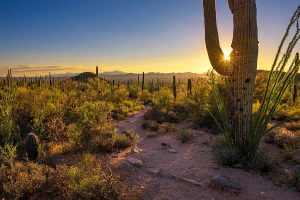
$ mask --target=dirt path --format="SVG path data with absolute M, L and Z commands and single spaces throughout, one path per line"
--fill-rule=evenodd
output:
M 129 157 L 141 160 L 145 166 L 157 168 L 180 177 L 191 179 L 202 183 L 201 187 L 174 179 L 159 176 L 149 173 L 142 169 L 138 169 L 127 179 L 127 184 L 137 186 L 144 190 L 143 199 L 168 200 L 201 200 L 203 199 L 208 200 L 231 199 L 238 200 L 242 199 L 257 200 L 263 199 L 278 200 L 293 200 L 300 199 L 300 193 L 295 192 L 276 186 L 270 181 L 265 178 L 253 173 L 244 171 L 239 169 L 227 168 L 218 165 L 215 161 L 212 154 L 212 144 L 215 137 L 211 134 L 191 129 L 187 123 L 182 123 L 178 126 L 194 133 L 194 138 L 190 143 L 182 144 L 176 138 L 176 134 L 172 133 L 152 138 L 147 138 L 145 133 L 149 132 L 142 129 L 143 115 L 143 111 L 123 121 L 116 124 L 119 130 L 123 131 L 128 129 L 140 133 L 140 138 L 136 144 L 136 146 L 144 151 L 137 153 L 132 152 L 126 153 L 122 153 L 114 157 L 111 161 L 112 165 L 118 165 L 125 159 Z M 224 175 L 241 185 L 242 191 L 238 194 L 224 194 L 211 188 L 209 184 L 211 179 L 214 175 Z M 170 144 L 178 153 L 171 153 L 161 147 L 162 142 Z

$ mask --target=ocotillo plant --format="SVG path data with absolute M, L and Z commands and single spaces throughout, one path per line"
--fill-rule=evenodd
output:
M 177 77 L 173 76 L 173 80 L 172 87 L 174 99 L 176 100 L 177 95 L 176 84 L 176 78 Z
M 190 78 L 188 80 L 187 92 L 188 90 L 188 95 L 192 95 L 192 82 Z
M 298 95 L 298 82 L 295 82 L 293 88 L 293 102 L 295 103 L 297 99 Z
M 232 46 L 233 50 L 230 56 L 230 60 L 224 59 L 224 55 L 219 43 L 218 30 L 217 31 L 215 0 L 203 0 L 205 28 L 205 38 L 207 51 L 211 64 L 217 73 L 227 77 L 227 98 L 225 102 L 215 94 L 216 98 L 220 121 L 219 126 L 224 133 L 231 146 L 238 150 L 241 157 L 240 161 L 243 160 L 251 161 L 255 154 L 262 135 L 268 131 L 267 125 L 274 114 L 277 106 L 295 74 L 298 70 L 300 62 L 298 60 L 297 55 L 287 73 L 283 73 L 284 68 L 288 62 L 294 47 L 299 39 L 300 30 L 298 25 L 295 35 L 289 44 L 285 54 L 281 54 L 282 48 L 291 30 L 292 25 L 299 21 L 300 9 L 297 10 L 292 19 L 285 36 L 281 43 L 273 65 L 271 71 L 265 95 L 258 113 L 252 121 L 252 108 L 254 84 L 257 66 L 258 48 L 257 20 L 256 15 L 256 0 L 228 0 L 229 7 L 233 15 L 234 26 Z M 283 55 L 281 60 L 278 64 L 279 55 Z
M 142 80 L 142 93 L 144 90 L 144 85 L 145 81 L 144 77 L 144 73 L 143 71 Z

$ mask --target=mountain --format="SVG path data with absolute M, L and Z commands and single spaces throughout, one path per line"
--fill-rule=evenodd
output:
M 185 82 L 190 78 L 202 78 L 206 77 L 206 74 L 200 74 L 188 72 L 182 73 L 164 73 L 152 72 L 148 72 L 150 73 L 145 73 L 145 80 L 146 82 L 154 80 L 155 82 L 158 78 L 161 81 L 170 82 L 172 81 L 174 74 L 176 77 L 176 79 Z M 115 72 L 111 73 L 103 73 L 99 74 L 99 75 L 107 80 L 113 80 L 122 82 L 128 80 L 137 81 L 137 80 L 139 76 L 140 81 L 142 81 L 142 74 L 132 73 L 118 72 Z
M 85 80 L 91 78 L 95 78 L 96 76 L 96 74 L 91 72 L 84 72 L 82 73 L 81 73 L 77 75 L 72 77 L 71 79 L 74 80 L 78 81 Z

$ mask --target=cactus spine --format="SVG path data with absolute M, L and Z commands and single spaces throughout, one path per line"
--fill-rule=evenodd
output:
M 25 145 L 27 153 L 27 155 L 30 161 L 31 160 L 36 160 L 38 156 L 39 140 L 37 136 L 33 133 L 30 133 L 26 136 L 25 141 Z
M 256 15 L 256 0 L 228 0 L 229 7 L 233 15 L 233 19 L 234 25 L 232 45 L 231 46 L 233 50 L 230 56 L 230 60 L 224 60 L 224 54 L 220 46 L 216 18 L 216 11 L 215 0 L 203 0 L 205 28 L 205 36 L 206 46 L 210 62 L 215 71 L 224 76 L 227 76 L 227 105 L 229 120 L 229 131 L 235 144 L 234 145 L 243 149 L 249 144 L 251 118 L 252 114 L 252 108 L 254 85 L 257 67 L 258 47 L 257 18 Z
M 173 82 L 172 86 L 174 99 L 176 100 L 177 95 L 176 86 L 176 78 L 177 77 L 173 76 Z

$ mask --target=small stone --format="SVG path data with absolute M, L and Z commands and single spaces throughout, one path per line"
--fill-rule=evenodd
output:
M 160 173 L 160 169 L 156 168 L 145 168 L 146 171 L 150 173 L 156 174 Z
M 137 153 L 139 153 L 143 151 L 143 150 L 137 147 L 134 147 L 132 150 L 132 152 Z
M 166 149 L 171 149 L 172 148 L 170 144 L 165 143 L 161 143 L 161 148 Z
M 128 162 L 132 165 L 136 167 L 142 167 L 143 166 L 143 162 L 140 160 L 133 158 L 128 158 L 127 161 Z
M 222 175 L 216 175 L 218 176 L 214 176 L 211 180 L 211 186 L 215 189 L 219 190 L 220 191 L 226 192 L 239 193 L 241 191 L 241 187 L 240 184 L 232 181 L 227 177 Z
M 127 162 L 125 162 L 121 164 L 118 168 L 119 170 L 130 171 L 134 169 L 134 166 L 131 164 Z
M 149 138 L 156 137 L 157 135 L 157 133 L 151 132 L 150 133 L 146 133 L 146 137 Z
M 171 153 L 176 153 L 178 152 L 174 149 L 172 148 L 170 149 L 169 147 L 168 151 Z

